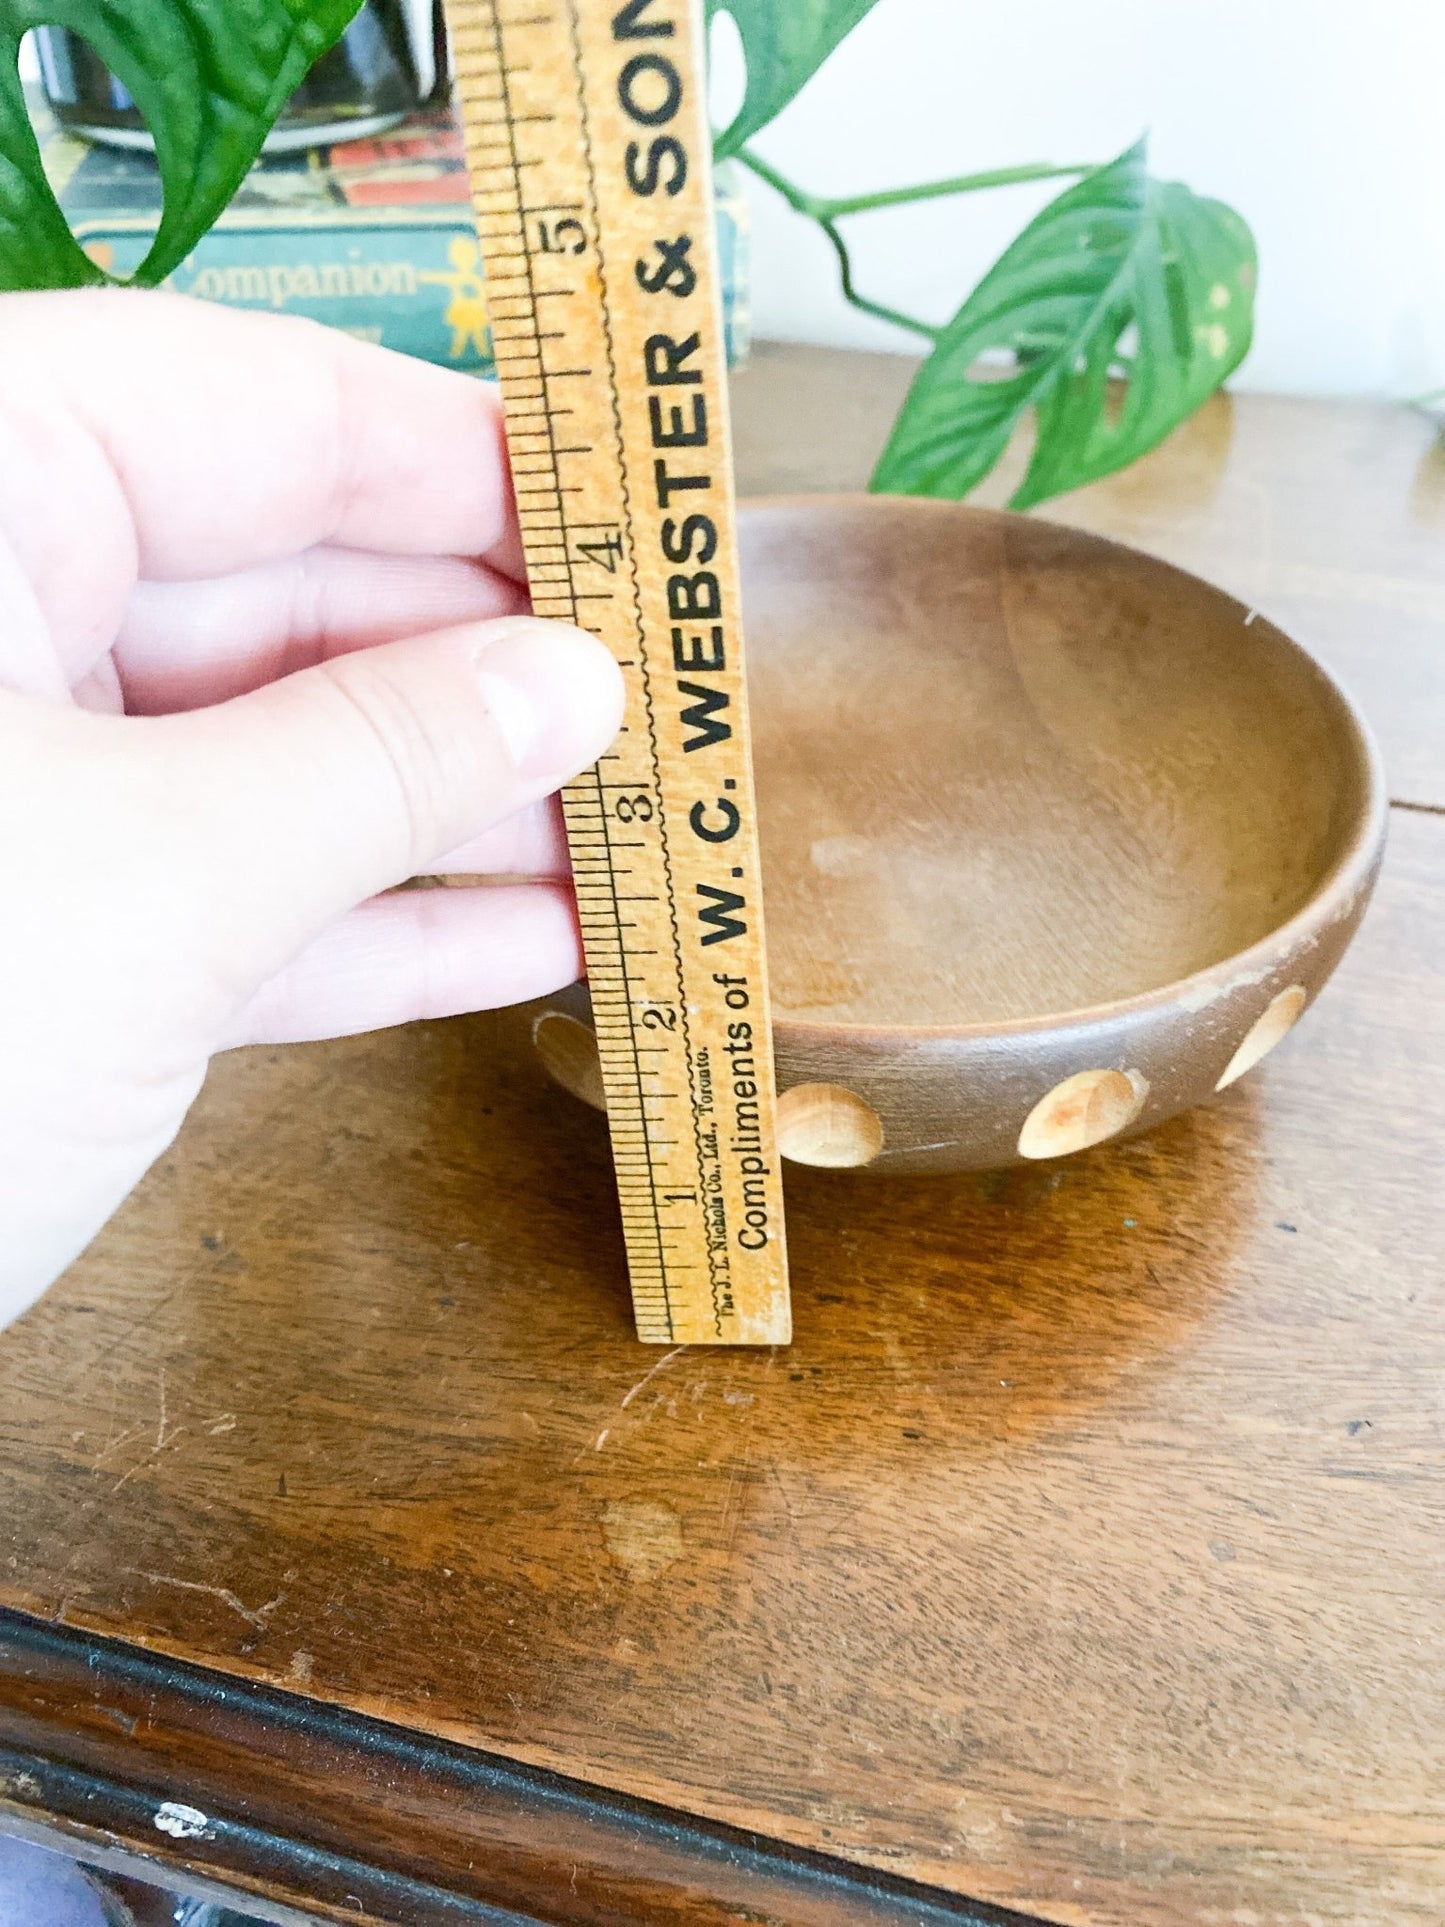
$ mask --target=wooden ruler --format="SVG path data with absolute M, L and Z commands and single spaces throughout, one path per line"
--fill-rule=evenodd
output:
M 742 654 L 731 463 L 699 10 L 692 0 L 446 0 L 529 581 L 536 612 L 587 626 L 612 648 L 627 681 L 626 722 L 615 747 L 563 794 L 640 1339 L 658 1343 L 775 1344 L 789 1340 L 790 1321 L 757 835 Z

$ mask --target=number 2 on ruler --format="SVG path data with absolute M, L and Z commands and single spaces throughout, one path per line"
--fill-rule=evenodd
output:
M 656 1343 L 785 1343 L 790 1327 L 758 847 L 740 627 L 734 513 L 698 12 L 690 0 L 448 0 L 455 65 L 486 272 L 491 324 L 534 609 L 584 624 L 608 642 L 628 681 L 626 724 L 613 750 L 563 794 L 639 1336 Z

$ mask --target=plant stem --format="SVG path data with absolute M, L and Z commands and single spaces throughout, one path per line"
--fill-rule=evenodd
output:
M 1033 181 L 1078 176 L 1093 171 L 1093 163 L 1067 164 L 1029 163 L 857 196 L 833 199 L 811 195 L 794 184 L 752 149 L 744 146 L 733 156 L 773 187 L 798 212 L 819 221 L 835 221 L 857 213 Z
M 776 191 L 794 211 L 817 222 L 834 248 L 839 264 L 841 286 L 845 299 L 861 311 L 921 336 L 932 343 L 937 341 L 940 331 L 926 322 L 875 302 L 860 293 L 854 285 L 851 262 L 844 239 L 831 219 L 819 210 L 822 206 L 749 149 L 743 146 L 733 157 Z
M 823 218 L 821 211 L 823 204 L 800 189 L 748 147 L 743 146 L 731 157 L 739 162 L 779 193 L 796 212 L 814 219 Z
M 860 293 L 854 285 L 851 261 L 842 235 L 831 220 L 820 220 L 819 225 L 835 250 L 839 266 L 841 288 L 846 300 L 857 309 L 919 335 L 936 345 L 943 330 L 919 319 L 874 301 Z
M 840 199 L 813 200 L 809 209 L 817 218 L 835 220 L 848 215 L 1003 186 L 1086 174 L 1093 170 L 1093 164 L 1057 164 L 1040 162 L 960 176 L 943 180 Z
M 943 330 L 863 296 L 854 285 L 850 253 L 836 223 L 849 215 L 1012 184 L 1090 173 L 1090 164 L 1063 165 L 1032 163 L 848 198 L 827 199 L 808 194 L 747 146 L 742 146 L 731 156 L 777 192 L 795 212 L 817 222 L 836 252 L 844 298 L 861 311 L 937 343 Z

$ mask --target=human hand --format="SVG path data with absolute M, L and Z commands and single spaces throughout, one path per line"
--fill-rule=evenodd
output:
M 318 1038 L 527 999 L 574 979 L 582 963 L 554 790 L 603 751 L 621 721 L 622 682 L 610 655 L 588 634 L 528 617 L 497 397 L 490 388 L 298 321 L 235 313 L 168 296 L 109 291 L 0 297 L 0 902 L 0 1327 L 18 1314 L 85 1245 L 176 1132 L 215 1052 L 230 1045 Z M 379 896 L 414 874 L 446 871 L 518 881 Z

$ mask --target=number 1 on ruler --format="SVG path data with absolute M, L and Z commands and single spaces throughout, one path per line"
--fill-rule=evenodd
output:
M 757 832 L 742 651 L 730 449 L 698 9 L 685 0 L 448 0 L 457 78 L 534 609 L 588 626 L 611 646 L 629 686 L 625 726 L 613 750 L 563 794 L 639 1334 L 651 1343 L 786 1343 L 790 1324 Z

